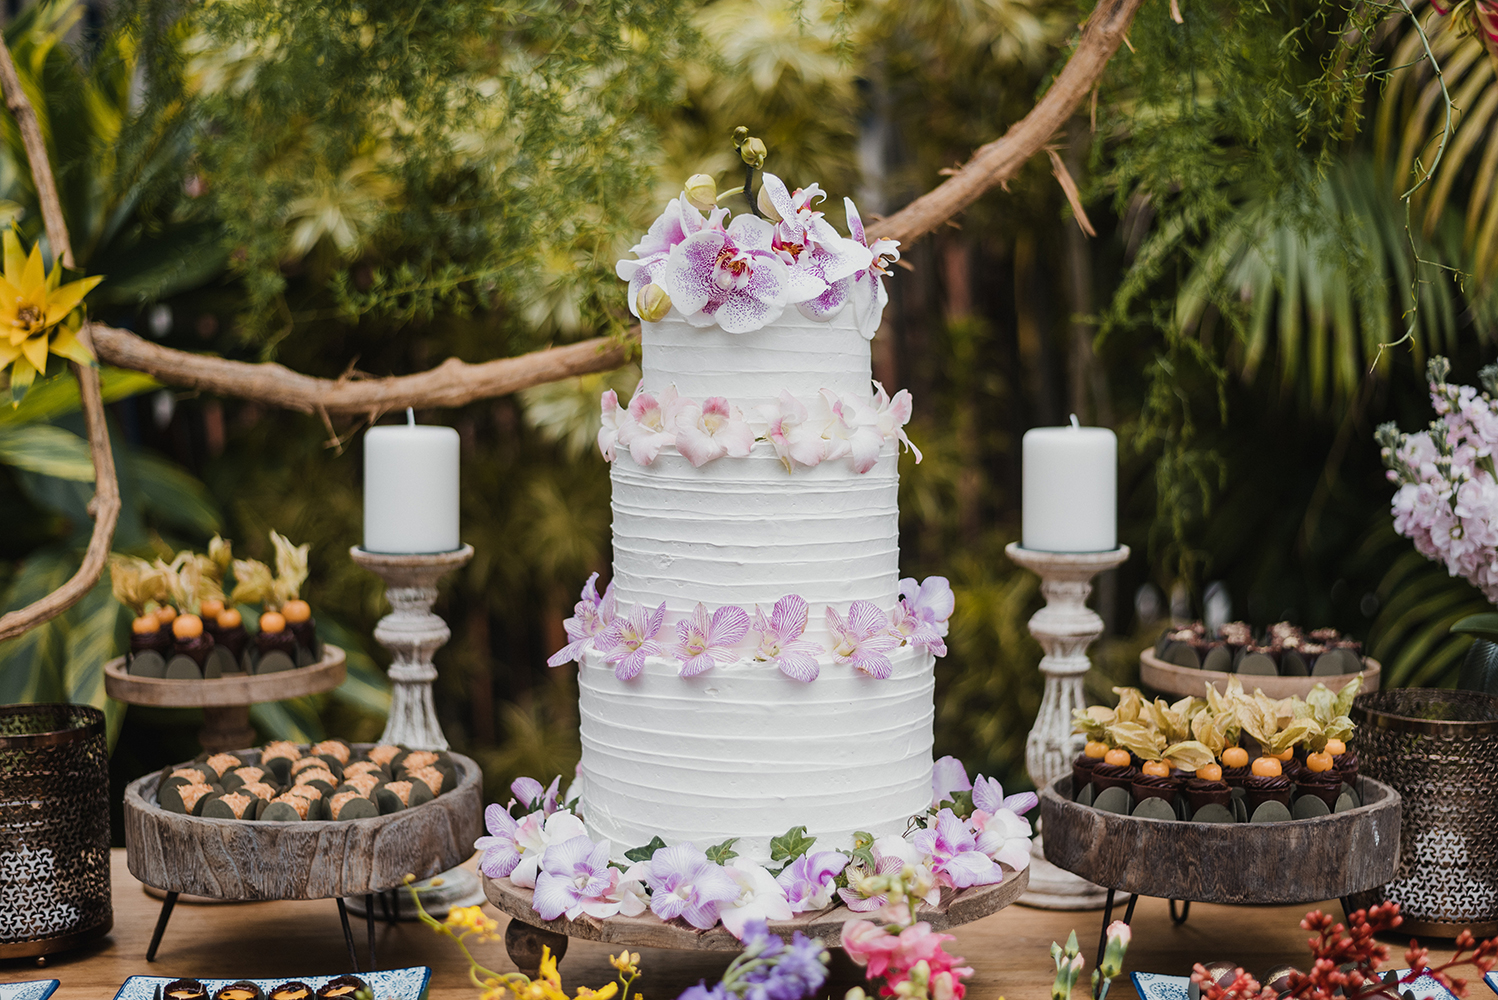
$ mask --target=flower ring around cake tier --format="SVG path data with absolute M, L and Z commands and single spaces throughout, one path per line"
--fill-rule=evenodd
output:
M 844 849 L 822 849 L 802 825 L 773 838 L 768 866 L 737 855 L 738 836 L 702 850 L 690 842 L 668 845 L 657 834 L 650 843 L 623 852 L 629 867 L 612 864 L 614 846 L 608 839 L 593 841 L 576 811 L 577 800 L 528 777 L 512 783 L 513 797 L 505 807 L 493 803 L 484 811 L 488 834 L 475 842 L 484 876 L 533 890 L 533 911 L 546 921 L 642 915 L 648 911 L 663 920 L 679 919 L 704 932 L 720 923 L 740 940 L 751 920 L 788 920 L 799 914 L 823 910 L 837 902 L 854 912 L 872 912 L 888 904 L 892 888 L 932 908 L 941 901 L 943 888 L 955 890 L 999 884 L 1006 878 L 1004 868 L 1019 872 L 1029 866 L 1031 825 L 1023 816 L 1039 802 L 1036 794 L 1027 792 L 1006 796 L 998 780 L 980 775 L 970 783 L 962 763 L 946 756 L 934 765 L 931 807 L 914 818 L 906 834 L 878 837 L 858 832 Z
M 620 680 L 634 680 L 652 659 L 668 662 L 673 656 L 679 664 L 679 676 L 692 677 L 717 667 L 757 664 L 772 665 L 790 678 L 807 683 L 817 678 L 823 663 L 847 664 L 875 679 L 888 679 L 894 669 L 888 654 L 905 646 L 919 647 L 936 656 L 946 655 L 944 640 L 955 601 L 947 578 L 934 576 L 918 582 L 912 577 L 899 581 L 901 600 L 888 615 L 870 601 L 853 601 L 846 617 L 830 606 L 825 609 L 826 626 L 833 639 L 830 649 L 804 638 L 809 619 L 808 603 L 795 593 L 778 599 L 768 616 L 757 604 L 751 615 L 737 606 L 723 606 L 710 613 L 700 601 L 691 616 L 676 623 L 674 645 L 666 631 L 664 602 L 654 609 L 639 604 L 627 615 L 619 615 L 612 582 L 600 598 L 594 572 L 585 585 L 573 616 L 563 623 L 570 642 L 546 661 L 553 667 L 580 661 L 588 651 L 602 655 Z
M 606 390 L 601 396 L 602 422 L 597 441 L 605 460 L 613 462 L 620 446 L 627 448 L 634 461 L 642 466 L 652 465 L 664 447 L 673 447 L 696 468 L 723 457 L 746 458 L 757 441 L 768 441 L 787 472 L 846 458 L 857 473 L 864 474 L 876 465 L 885 443 L 893 439 L 912 451 L 918 464 L 923 457 L 904 432 L 913 410 L 909 390 L 900 390 L 891 398 L 880 383 L 874 382 L 875 391 L 868 402 L 824 388 L 810 400 L 801 400 L 783 389 L 777 401 L 743 410 L 723 397 L 710 397 L 700 402 L 680 396 L 673 385 L 656 394 L 638 387 L 628 406 L 621 406 L 614 390 Z

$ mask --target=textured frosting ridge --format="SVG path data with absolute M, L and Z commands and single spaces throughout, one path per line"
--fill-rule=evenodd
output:
M 675 662 L 653 657 L 637 679 L 620 682 L 598 652 L 587 652 L 579 670 L 583 789 L 581 811 L 592 836 L 611 840 L 616 856 L 659 835 L 669 843 L 690 841 L 702 848 L 739 836 L 738 853 L 761 862 L 769 857 L 769 839 L 801 824 L 827 848 L 851 846 L 851 834 L 862 829 L 878 836 L 903 833 L 909 818 L 930 805 L 932 772 L 934 658 L 922 649 L 907 647 L 893 653 L 894 673 L 887 680 L 874 680 L 847 666 L 829 666 L 811 685 L 790 680 L 769 664 L 749 663 L 680 679 Z
M 745 408 L 776 400 L 784 389 L 801 398 L 811 398 L 823 388 L 864 397 L 871 392 L 871 359 L 869 343 L 858 331 L 850 309 L 827 322 L 810 320 L 791 308 L 777 322 L 760 331 L 734 335 L 715 327 L 701 330 L 674 316 L 658 323 L 642 323 L 642 387 L 656 393 L 674 384 L 679 393 L 695 400 L 720 395 Z

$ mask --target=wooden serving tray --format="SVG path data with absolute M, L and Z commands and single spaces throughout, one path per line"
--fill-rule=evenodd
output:
M 266 822 L 203 818 L 169 812 L 158 805 L 154 796 L 160 774 L 152 773 L 129 784 L 124 793 L 124 819 L 128 869 L 140 882 L 168 891 L 232 900 L 315 899 L 366 895 L 399 886 L 408 872 L 423 879 L 457 867 L 474 854 L 474 841 L 483 834 L 481 799 L 482 775 L 476 761 L 452 752 L 459 775 L 458 787 L 416 807 L 372 818 L 341 821 Z
M 1206 683 L 1212 683 L 1220 693 L 1225 693 L 1228 677 L 1238 676 L 1246 693 L 1260 688 L 1268 698 L 1278 699 L 1298 696 L 1303 699 L 1319 683 L 1336 692 L 1359 674 L 1315 676 L 1297 676 L 1241 675 L 1184 667 L 1160 659 L 1150 647 L 1139 654 L 1142 686 L 1174 696 L 1203 696 Z M 1375 659 L 1365 658 L 1361 692 L 1377 690 L 1380 684 L 1381 666 Z
M 346 675 L 345 652 L 337 646 L 324 644 L 323 658 L 319 662 L 295 669 L 260 675 L 240 675 L 211 679 L 170 679 L 133 676 L 126 671 L 124 656 L 110 661 L 104 667 L 106 694 L 117 700 L 136 705 L 194 708 L 242 706 L 303 696 L 330 690 L 342 683 Z
M 1066 774 L 1039 793 L 1045 853 L 1048 861 L 1106 888 L 1169 899 L 1234 904 L 1304 903 L 1344 897 L 1388 883 L 1398 867 L 1401 821 L 1401 795 L 1389 786 L 1362 776 L 1359 780 L 1364 804 L 1352 810 L 1309 819 L 1267 823 L 1202 823 L 1134 817 L 1100 810 L 1071 801 L 1072 776 Z

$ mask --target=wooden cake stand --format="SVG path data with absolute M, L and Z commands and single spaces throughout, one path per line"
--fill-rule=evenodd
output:
M 536 976 L 544 945 L 559 961 L 566 951 L 569 938 L 606 942 L 626 948 L 640 947 L 725 952 L 740 952 L 744 945 L 720 924 L 704 932 L 680 920 L 664 921 L 650 912 L 631 917 L 621 915 L 601 920 L 587 916 L 575 920 L 544 921 L 532 906 L 532 890 L 514 885 L 508 880 L 483 877 L 484 890 L 490 902 L 513 918 L 505 931 L 505 947 L 510 958 L 523 973 Z M 999 884 L 959 890 L 944 888 L 937 907 L 922 905 L 916 908 L 916 918 L 929 924 L 936 931 L 975 921 L 1013 903 L 1028 887 L 1028 870 L 1017 872 L 1003 865 L 1004 880 Z M 840 904 L 787 921 L 770 921 L 769 930 L 788 940 L 796 930 L 833 948 L 839 947 L 843 922 L 861 916 Z
M 123 803 L 128 870 L 143 883 L 167 893 L 146 957 L 152 962 L 179 894 L 188 893 L 225 901 L 336 899 L 354 971 L 358 963 L 343 896 L 364 897 L 371 969 L 374 965 L 374 895 L 401 886 L 408 872 L 421 880 L 458 866 L 472 856 L 474 840 L 483 833 L 480 768 L 474 760 L 453 752 L 459 785 L 418 806 L 381 816 L 355 820 L 285 822 L 214 819 L 168 812 L 156 802 L 157 773 L 128 784 Z
M 1225 693 L 1228 678 L 1235 675 L 1219 671 L 1184 667 L 1157 657 L 1152 649 L 1147 648 L 1140 653 L 1141 684 L 1145 687 L 1178 697 L 1203 695 L 1207 683 L 1213 684 L 1220 693 Z M 1319 683 L 1335 692 L 1359 675 L 1353 673 L 1344 675 L 1279 676 L 1244 674 L 1238 675 L 1246 693 L 1260 688 L 1268 698 L 1281 699 L 1296 696 L 1303 698 Z M 1364 658 L 1362 692 L 1377 690 L 1380 686 L 1381 664 L 1372 658 Z
M 204 723 L 198 735 L 204 750 L 212 753 L 250 746 L 255 742 L 255 733 L 249 722 L 248 707 L 252 704 L 275 701 L 328 691 L 340 685 L 346 677 L 344 650 L 324 643 L 322 660 L 309 666 L 268 674 L 185 680 L 141 677 L 127 674 L 123 656 L 105 664 L 105 689 L 109 697 L 125 703 L 152 707 L 201 708 L 204 713 Z
M 1108 889 L 1098 960 L 1099 965 L 1117 891 L 1133 893 L 1123 921 L 1129 923 L 1139 894 L 1168 899 L 1173 922 L 1185 923 L 1191 901 L 1255 905 L 1315 902 L 1333 898 L 1345 901 L 1352 894 L 1388 883 L 1398 867 L 1401 820 L 1401 795 L 1389 786 L 1365 777 L 1358 778 L 1363 806 L 1309 819 L 1267 823 L 1203 823 L 1135 817 L 1097 809 L 1072 801 L 1072 777 L 1068 774 L 1040 791 L 1040 806 L 1048 861 Z M 1176 917 L 1176 900 L 1186 903 L 1180 917 Z

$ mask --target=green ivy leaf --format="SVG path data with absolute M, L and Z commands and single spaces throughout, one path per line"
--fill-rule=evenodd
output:
M 625 853 L 626 859 L 635 862 L 648 861 L 656 851 L 667 846 L 659 836 L 654 836 L 648 844 L 630 850 Z
M 876 863 L 871 849 L 875 839 L 869 831 L 855 831 L 853 840 L 854 848 L 851 853 L 851 858 L 853 862 L 861 865 L 871 875 L 876 869 Z
M 797 826 L 778 836 L 771 839 L 771 861 L 789 863 L 805 854 L 815 844 L 815 837 L 807 837 L 805 826 Z
M 720 844 L 708 848 L 705 853 L 708 860 L 716 864 L 723 864 L 737 857 L 738 853 L 732 850 L 732 845 L 740 838 L 730 838 Z
M 952 799 L 944 800 L 939 807 L 950 808 L 957 817 L 966 818 L 973 812 L 974 808 L 971 791 L 958 791 L 953 794 Z

